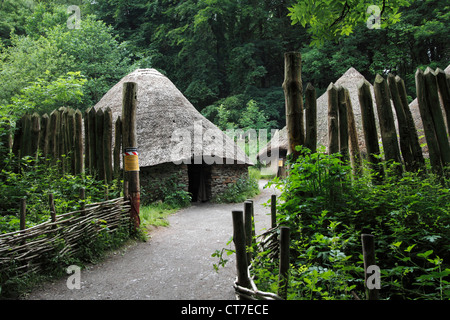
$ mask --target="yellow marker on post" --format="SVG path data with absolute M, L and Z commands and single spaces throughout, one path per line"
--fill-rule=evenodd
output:
M 139 164 L 137 148 L 126 148 L 124 156 L 124 165 L 125 171 L 129 172 L 132 171 L 140 171 Z

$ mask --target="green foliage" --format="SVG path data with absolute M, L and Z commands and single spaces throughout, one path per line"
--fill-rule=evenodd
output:
M 102 181 L 98 181 L 87 175 L 79 175 L 75 176 L 68 174 L 62 174 L 57 166 L 52 166 L 50 160 L 41 159 L 37 162 L 32 157 L 26 157 L 20 160 L 11 155 L 5 161 L 0 174 L 0 233 L 6 233 L 19 230 L 19 210 L 20 200 L 25 197 L 27 206 L 26 226 L 30 227 L 46 221 L 50 218 L 50 209 L 48 203 L 48 194 L 53 194 L 55 203 L 55 209 L 58 214 L 79 210 L 81 203 L 79 196 L 80 189 L 85 187 L 86 193 L 85 204 L 103 201 L 106 188 L 108 191 L 108 195 L 113 198 L 119 196 L 120 192 L 117 188 L 118 183 L 112 183 L 108 186 L 103 185 Z
M 141 223 L 142 227 L 154 226 L 157 227 L 162 226 L 164 227 L 170 225 L 166 218 L 171 214 L 175 213 L 179 208 L 174 208 L 168 204 L 163 202 L 156 202 L 149 205 L 144 206 L 140 208 L 140 213 Z
M 333 39 L 349 35 L 353 32 L 354 28 L 363 23 L 368 24 L 378 24 L 377 28 L 384 28 L 399 21 L 401 15 L 399 12 L 400 7 L 405 6 L 409 6 L 412 1 L 406 0 L 377 1 L 371 0 L 338 1 L 332 0 L 323 0 L 319 1 L 311 0 L 296 1 L 293 6 L 289 8 L 290 13 L 288 14 L 292 21 L 293 25 L 300 23 L 304 29 L 308 25 L 309 31 L 312 35 L 312 45 L 316 45 L 323 44 L 325 39 Z M 378 17 L 379 21 L 370 21 Z
M 113 29 L 90 15 L 83 15 L 81 29 L 68 29 L 67 24 L 68 15 L 66 6 L 52 6 L 39 4 L 27 19 L 26 27 L 27 35 L 20 36 L 13 34 L 10 38 L 11 45 L 7 47 L 0 47 L 0 80 L 2 87 L 0 94 L 0 105 L 11 105 L 12 97 L 19 95 L 23 89 L 40 85 L 44 74 L 45 80 L 48 84 L 61 85 L 60 79 L 69 73 L 80 73 L 87 81 L 83 87 L 83 94 L 77 103 L 77 108 L 83 111 L 98 102 L 103 95 L 119 80 L 134 68 L 131 64 L 125 45 L 117 41 L 113 35 Z
M 65 75 L 59 77 L 53 81 L 48 81 L 52 78 L 48 69 L 44 74 L 44 78 L 39 78 L 33 83 L 21 90 L 20 94 L 15 95 L 11 98 L 12 104 L 0 107 L 1 112 L 13 118 L 18 117 L 28 112 L 36 112 L 40 114 L 49 114 L 60 107 L 76 108 L 81 101 L 83 96 L 83 87 L 87 80 L 81 76 L 80 72 L 69 72 Z
M 303 156 L 291 165 L 290 175 L 283 181 L 276 179 L 271 183 L 280 188 L 282 192 L 278 202 L 278 223 L 291 228 L 291 274 L 288 294 L 290 299 L 353 299 L 354 294 L 364 299 L 364 277 L 360 236 L 363 232 L 375 235 L 376 262 L 381 270 L 381 299 L 450 299 L 450 285 L 447 278 L 450 273 L 448 238 L 450 234 L 450 185 L 448 180 L 443 180 L 431 174 L 406 172 L 401 176 L 394 174 L 396 164 L 385 163 L 386 175 L 382 184 L 371 184 L 373 173 L 369 172 L 361 177 L 351 177 L 351 167 L 340 161 L 340 155 L 312 154 L 306 149 L 301 149 Z M 277 262 L 268 258 L 268 252 L 262 252 L 255 261 L 255 275 L 264 274 L 268 271 L 277 272 Z M 257 276 L 259 289 L 276 287 L 276 278 Z

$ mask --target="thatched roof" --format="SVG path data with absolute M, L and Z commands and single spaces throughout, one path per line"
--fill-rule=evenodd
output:
M 340 86 L 348 89 L 355 119 L 356 126 L 358 137 L 360 150 L 363 151 L 366 149 L 362 124 L 361 113 L 358 96 L 358 87 L 362 82 L 366 80 L 355 68 L 351 67 L 333 84 L 338 87 Z M 317 99 L 317 138 L 318 146 L 328 146 L 328 93 L 326 92 Z M 287 142 L 287 132 L 286 127 L 280 130 L 279 144 L 269 142 L 266 148 L 262 149 L 258 155 L 261 156 L 271 149 L 277 147 L 280 149 L 287 150 L 288 143 Z M 374 108 L 376 108 L 375 96 L 373 90 L 373 86 L 370 85 Z M 376 119 L 378 119 L 376 109 L 374 111 Z
M 260 150 L 257 156 L 258 160 L 263 163 L 267 162 L 266 163 L 270 162 L 271 158 L 272 152 L 278 152 L 278 154 L 282 153 L 287 151 L 288 145 L 287 130 L 287 126 L 282 129 L 276 131 L 272 138 L 269 142 L 264 148 Z
M 139 69 L 125 77 L 104 95 L 95 107 L 95 110 L 111 108 L 114 122 L 122 113 L 122 101 L 123 83 L 128 82 L 137 82 L 137 135 L 139 154 L 139 162 L 141 167 L 153 166 L 159 164 L 173 162 L 178 163 L 189 158 L 211 155 L 221 159 L 228 159 L 223 163 L 233 162 L 251 164 L 244 152 L 236 145 L 234 141 L 198 112 L 195 108 L 166 76 L 154 69 Z

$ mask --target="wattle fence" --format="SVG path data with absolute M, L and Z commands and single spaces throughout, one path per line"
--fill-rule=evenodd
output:
M 0 235 L 0 289 L 11 277 L 18 277 L 44 271 L 55 265 L 55 259 L 82 258 L 86 249 L 93 250 L 90 245 L 99 237 L 112 236 L 118 232 L 130 232 L 130 201 L 119 198 L 103 202 L 90 204 L 78 211 L 52 216 L 48 221 L 26 229 Z

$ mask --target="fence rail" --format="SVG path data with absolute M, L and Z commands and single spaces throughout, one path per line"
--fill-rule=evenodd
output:
M 41 271 L 49 259 L 56 257 L 72 257 L 77 255 L 82 248 L 82 244 L 95 239 L 102 232 L 113 233 L 121 227 L 128 227 L 130 223 L 130 201 L 120 198 L 98 203 L 90 204 L 81 210 L 58 215 L 48 221 L 30 228 L 0 235 L 0 274 L 13 270 L 15 274 L 23 275 Z

